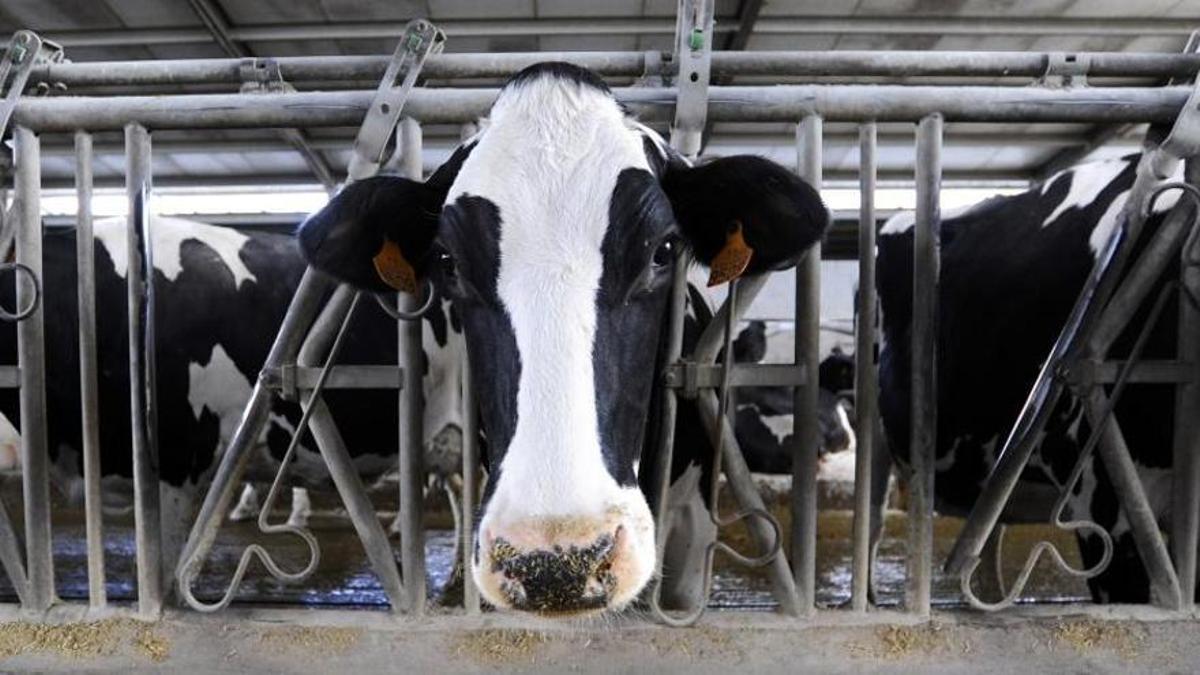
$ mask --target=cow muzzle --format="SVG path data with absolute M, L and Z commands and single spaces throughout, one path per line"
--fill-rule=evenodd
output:
M 532 521 L 516 522 L 504 528 L 486 528 L 481 533 L 474 566 L 474 576 L 484 598 L 498 607 L 549 615 L 562 615 L 591 613 L 620 608 L 636 595 L 648 580 L 653 563 L 652 548 L 648 561 L 634 529 L 612 518 L 542 518 Z

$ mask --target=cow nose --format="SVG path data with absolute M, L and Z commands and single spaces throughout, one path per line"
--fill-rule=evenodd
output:
M 523 551 L 502 537 L 493 541 L 490 552 L 492 574 L 499 575 L 498 586 L 510 606 L 515 609 L 543 613 L 574 612 L 601 609 L 607 606 L 616 583 L 613 573 L 613 563 L 617 550 L 616 543 L 621 533 L 619 528 L 614 534 L 602 534 L 586 545 L 555 546 Z

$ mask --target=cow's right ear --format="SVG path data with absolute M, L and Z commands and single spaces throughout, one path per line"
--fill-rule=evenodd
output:
M 396 176 L 376 176 L 349 184 L 333 197 L 325 207 L 305 220 L 297 232 L 302 253 L 307 262 L 319 270 L 360 289 L 382 292 L 397 290 L 414 293 L 418 290 L 422 264 L 436 234 L 445 193 L 440 187 Z

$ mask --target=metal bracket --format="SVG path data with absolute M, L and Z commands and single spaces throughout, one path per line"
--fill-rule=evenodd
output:
M 666 87 L 665 75 L 670 57 L 657 50 L 646 50 L 644 54 L 644 63 L 642 76 L 636 80 L 634 86 L 641 87 Z
M 1090 68 L 1091 60 L 1090 56 L 1085 53 L 1052 52 L 1048 56 L 1046 68 L 1038 83 L 1039 85 L 1052 88 L 1062 88 L 1087 87 L 1087 74 Z
M 729 386 L 733 388 L 752 387 L 786 387 L 803 386 L 807 381 L 804 367 L 791 364 L 732 364 L 731 369 Z M 668 367 L 663 376 L 663 386 L 680 389 L 680 395 L 688 400 L 696 398 L 700 389 L 716 389 L 722 386 L 723 365 L 703 364 L 686 359 Z
M 348 167 L 349 180 L 359 180 L 376 174 L 383 160 L 383 153 L 400 118 L 403 107 L 427 58 L 440 52 L 444 45 L 445 34 L 429 21 L 415 20 L 408 24 L 398 46 L 367 111 L 354 143 L 353 154 Z
M 239 75 L 242 82 L 239 92 L 245 94 L 268 93 L 284 93 L 294 91 L 294 87 L 284 80 L 277 60 L 273 58 L 246 58 L 239 63 Z
M 713 33 L 714 0 L 679 0 L 677 16 L 675 52 L 674 56 L 678 69 L 677 85 L 678 91 L 674 122 L 671 131 L 671 144 L 687 157 L 694 157 L 699 153 L 707 115 Z

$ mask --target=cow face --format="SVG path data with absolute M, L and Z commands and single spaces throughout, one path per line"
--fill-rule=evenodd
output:
M 489 480 L 473 558 L 473 575 L 484 597 L 498 607 L 549 613 L 575 613 L 624 607 L 646 585 L 655 567 L 654 523 L 635 476 L 656 367 L 655 361 L 677 250 L 688 245 L 707 264 L 733 241 L 754 251 L 746 270 L 752 274 L 792 264 L 823 231 L 828 216 L 815 191 L 781 167 L 753 157 L 727 158 L 695 169 L 668 153 L 659 137 L 627 116 L 602 82 L 588 71 L 562 64 L 543 64 L 519 73 L 504 87 L 480 133 L 425 183 L 385 176 L 351 184 L 302 226 L 299 240 L 311 264 L 361 288 L 388 290 L 382 279 L 431 278 L 461 313 L 488 447 Z

